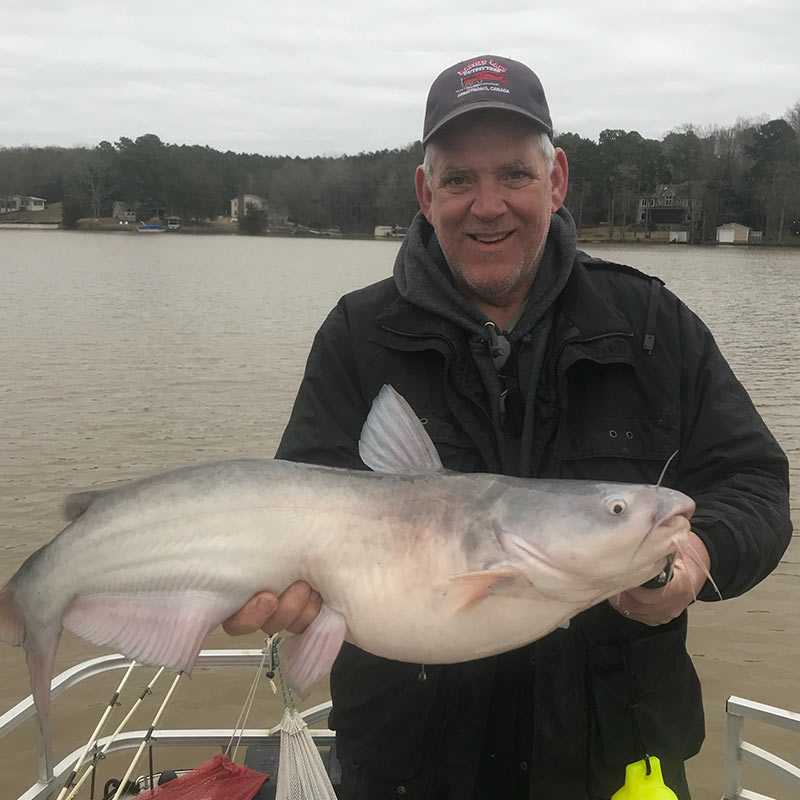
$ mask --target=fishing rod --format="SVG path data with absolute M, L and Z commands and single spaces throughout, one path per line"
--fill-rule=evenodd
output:
M 131 674 L 136 663 L 135 660 L 131 662 L 110 699 L 101 717 L 94 730 L 90 736 L 67 781 L 57 797 L 57 800 L 63 800 L 73 785 L 78 772 L 82 766 L 92 745 L 97 739 L 114 707 L 118 704 L 118 699 L 127 681 Z
M 158 724 L 163 713 L 184 673 L 181 670 L 175 677 L 149 728 L 132 759 L 125 774 L 121 780 L 118 788 L 112 800 L 118 800 L 123 792 L 132 773 L 145 747 L 149 745 L 155 728 Z
M 73 800 L 82 786 L 95 769 L 96 764 L 106 753 L 117 737 L 127 724 L 140 705 L 148 695 L 152 694 L 152 689 L 164 671 L 165 667 L 161 667 L 154 676 L 142 692 L 126 715 L 112 734 L 99 753 L 93 756 L 94 762 L 88 766 L 65 800 Z M 62 796 L 64 789 L 58 797 L 57 800 L 62 800 Z M 70 790 L 69 781 L 65 789 Z M 76 772 L 80 764 L 78 764 L 73 772 Z M 90 739 L 89 744 L 93 741 Z M 74 776 L 70 780 L 74 780 Z

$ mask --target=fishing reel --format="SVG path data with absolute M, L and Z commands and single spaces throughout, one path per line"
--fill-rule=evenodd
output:
M 667 585 L 672 578 L 673 572 L 674 554 L 667 555 L 667 563 L 663 570 L 657 575 L 641 585 L 642 588 L 653 589 L 662 588 Z

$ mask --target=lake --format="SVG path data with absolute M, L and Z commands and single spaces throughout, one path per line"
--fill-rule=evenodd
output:
M 399 242 L 202 236 L 0 231 L 0 585 L 29 554 L 60 530 L 59 504 L 65 495 L 195 461 L 244 456 L 271 457 L 287 420 L 314 332 L 342 293 L 390 275 Z M 800 363 L 798 345 L 800 250 L 642 245 L 586 247 L 592 254 L 633 265 L 659 277 L 704 319 L 790 459 L 795 487 L 800 467 Z M 773 576 L 744 596 L 721 604 L 695 604 L 690 611 L 690 649 L 704 685 L 708 735 L 703 751 L 688 765 L 695 800 L 720 798 L 725 698 L 731 693 L 800 712 L 800 541 L 797 537 Z M 247 670 L 216 679 L 197 672 L 162 722 L 164 727 L 233 726 L 251 678 Z M 96 681 L 55 701 L 53 714 L 58 758 L 80 745 L 90 733 L 119 676 Z M 34 781 L 32 722 L 0 744 L 0 770 L 11 797 Z M 0 714 L 29 692 L 24 660 L 19 650 L 0 646 Z M 755 727 L 757 743 L 797 762 L 800 740 Z M 56 672 L 101 651 L 65 634 L 57 656 Z M 278 721 L 278 704 L 263 691 L 249 725 L 267 727 Z M 260 647 L 261 637 L 232 640 L 217 631 L 206 646 Z M 121 760 L 108 759 L 102 779 L 122 773 Z M 779 786 L 767 779 L 748 787 L 777 794 Z M 155 765 L 182 766 L 160 752 Z M 800 519 L 796 490 L 791 503 L 795 527 Z M 308 701 L 315 704 L 327 696 L 324 685 Z M 149 719 L 141 715 L 136 727 L 147 727 Z M 136 693 L 150 676 L 136 683 Z

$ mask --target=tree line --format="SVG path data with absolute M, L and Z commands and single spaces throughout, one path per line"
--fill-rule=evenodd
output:
M 12 194 L 33 195 L 64 204 L 65 222 L 83 217 L 111 216 L 112 201 L 123 200 L 143 218 L 173 214 L 188 220 L 206 220 L 230 214 L 230 199 L 245 191 L 266 198 L 272 214 L 315 229 L 337 228 L 348 234 L 371 233 L 376 225 L 407 225 L 418 209 L 412 175 L 423 154 L 419 141 L 402 148 L 351 155 L 307 158 L 224 152 L 206 146 L 168 144 L 152 133 L 133 139 L 124 137 L 114 143 L 104 141 L 92 148 L 30 147 L 0 148 L 0 197 Z M 639 198 L 653 194 L 659 185 L 672 184 L 680 196 L 692 199 L 698 210 L 691 221 L 692 241 L 713 240 L 716 226 L 733 221 L 764 231 L 765 238 L 783 242 L 800 234 L 800 100 L 779 119 L 740 120 L 730 127 L 697 128 L 687 125 L 657 140 L 645 138 L 635 131 L 605 129 L 595 141 L 570 132 L 557 134 L 555 144 L 565 149 L 570 163 L 570 187 L 566 203 L 581 228 L 607 224 L 609 238 L 642 228 L 638 220 Z

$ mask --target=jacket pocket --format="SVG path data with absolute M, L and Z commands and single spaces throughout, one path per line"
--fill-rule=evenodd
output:
M 622 785 L 626 765 L 643 757 L 644 753 L 659 757 L 667 772 L 698 752 L 704 737 L 704 720 L 700 685 L 693 665 L 685 647 L 685 615 L 667 625 L 645 630 L 640 637 L 624 642 L 589 644 L 590 758 L 592 790 L 600 796 L 609 796 Z
M 606 415 L 595 415 L 563 424 L 556 437 L 553 451 L 559 463 L 559 476 L 565 478 L 655 483 L 668 460 L 678 448 L 678 428 L 676 423 L 665 418 L 654 418 Z M 672 474 L 675 466 L 674 460 L 667 475 Z
M 416 778 L 388 780 L 373 776 L 358 764 L 345 758 L 342 762 L 341 784 L 336 789 L 337 797 L 341 800 L 397 800 L 401 798 L 405 800 L 417 800 L 423 796 L 416 784 Z M 387 747 L 391 747 L 391 743 L 387 743 Z
M 437 411 L 421 412 L 420 418 L 428 434 L 436 447 L 443 465 L 448 469 L 460 472 L 466 472 L 485 471 L 485 465 L 478 449 L 475 444 L 465 432 Z
M 596 415 L 567 423 L 561 429 L 556 444 L 556 452 L 561 458 L 574 459 L 602 456 L 650 459 L 667 459 L 674 451 L 677 438 L 677 425 L 664 418 L 605 415 Z

